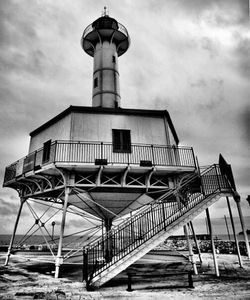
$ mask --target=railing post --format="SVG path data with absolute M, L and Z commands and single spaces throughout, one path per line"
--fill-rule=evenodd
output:
M 131 241 L 133 244 L 135 240 L 134 225 L 132 215 L 132 210 L 130 213 L 130 219 L 131 217 L 130 225 L 131 237 Z
M 54 164 L 56 162 L 57 148 L 57 139 L 55 142 L 54 158 Z
M 221 190 L 220 181 L 219 182 L 219 177 L 217 169 L 217 165 L 214 165 L 216 175 L 217 179 L 218 185 L 219 190 Z
M 155 166 L 155 162 L 154 153 L 154 147 L 155 146 L 151 145 L 152 157 L 152 165 Z
M 194 154 L 193 147 L 191 147 L 191 151 L 194 165 L 195 169 L 198 169 L 196 162 L 196 159 Z
M 103 159 L 103 142 L 101 142 L 101 159 Z
M 166 226 L 167 228 L 166 223 L 165 211 L 164 204 L 162 201 L 162 209 L 163 217 L 164 229 L 166 232 Z

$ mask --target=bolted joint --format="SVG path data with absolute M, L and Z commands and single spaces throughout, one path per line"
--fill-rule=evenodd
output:
M 61 255 L 60 257 L 56 257 L 55 263 L 56 267 L 59 267 L 62 263 L 63 265 L 63 258 Z
M 233 197 L 235 201 L 236 202 L 240 202 L 241 198 L 238 192 L 236 191 L 235 190 Z

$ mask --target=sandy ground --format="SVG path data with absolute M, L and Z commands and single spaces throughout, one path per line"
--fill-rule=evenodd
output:
M 185 260 L 178 262 L 171 262 L 165 257 L 152 255 L 145 257 L 136 264 L 132 265 L 129 270 L 134 273 L 139 274 L 139 278 L 133 278 L 132 285 L 133 292 L 126 291 L 127 287 L 127 271 L 123 272 L 100 289 L 92 292 L 87 292 L 81 280 L 81 266 L 71 265 L 65 266 L 62 270 L 62 278 L 58 279 L 53 278 L 54 265 L 50 264 L 46 264 L 23 257 L 12 256 L 8 267 L 3 266 L 4 260 L 4 255 L 0 253 L 0 299 L 17 299 L 21 300 L 36 299 L 69 299 L 74 300 L 97 299 L 135 299 L 139 300 L 152 299 L 156 300 L 175 299 L 250 299 L 250 262 L 247 258 L 243 258 L 244 268 L 239 267 L 236 255 L 228 255 L 218 254 L 218 258 L 220 273 L 221 277 L 217 278 L 214 274 L 213 262 L 211 254 L 202 254 L 203 262 L 199 269 L 199 275 L 193 276 L 194 284 L 194 288 L 188 288 L 188 282 L 187 275 L 171 276 L 165 276 L 170 273 L 186 271 L 190 269 L 190 264 Z M 144 274 L 148 274 L 146 278 Z

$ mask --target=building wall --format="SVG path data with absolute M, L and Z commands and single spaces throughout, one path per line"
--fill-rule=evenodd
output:
M 164 117 L 148 116 L 110 114 L 106 113 L 101 114 L 74 112 L 72 118 L 72 125 L 71 138 L 72 140 L 87 141 L 95 141 L 112 142 L 112 129 L 126 129 L 131 130 L 131 142 L 132 144 L 136 143 L 165 145 L 170 143 L 164 122 Z
M 30 142 L 29 153 L 39 149 L 39 148 L 43 147 L 43 143 L 51 139 L 52 141 L 57 140 L 70 140 L 70 136 L 71 118 L 71 114 L 69 114 L 63 118 L 59 120 L 55 123 L 31 137 Z

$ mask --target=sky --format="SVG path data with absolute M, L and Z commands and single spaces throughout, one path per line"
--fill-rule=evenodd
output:
M 119 60 L 121 95 L 121 107 L 126 108 L 155 109 L 168 109 L 182 146 L 192 146 L 201 166 L 217 163 L 220 152 L 231 165 L 238 190 L 242 198 L 242 209 L 250 228 L 250 207 L 245 199 L 250 193 L 250 45 L 249 0 L 101 0 L 97 1 L 87 0 L 0 0 L 0 77 L 0 137 L 1 141 L 0 154 L 0 182 L 3 182 L 4 170 L 6 166 L 28 154 L 29 133 L 71 105 L 91 106 L 93 60 L 81 49 L 80 40 L 84 29 L 101 15 L 104 6 L 108 7 L 109 15 L 115 18 L 127 28 L 131 39 L 130 48 Z M 11 233 L 19 204 L 17 193 L 9 188 L 0 188 L 0 233 Z M 225 201 L 219 201 L 211 209 L 211 217 L 218 218 L 228 214 Z M 233 213 L 237 216 L 234 204 Z

